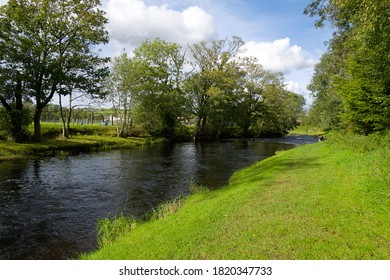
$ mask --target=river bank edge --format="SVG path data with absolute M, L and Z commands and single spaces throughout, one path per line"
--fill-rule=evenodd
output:
M 159 143 L 167 141 L 163 138 L 145 137 L 131 137 L 125 138 L 106 136 L 77 135 L 68 139 L 64 138 L 58 138 L 46 140 L 40 142 L 20 143 L 16 143 L 9 141 L 0 141 L 0 162 L 4 161 L 25 160 L 44 157 L 59 156 L 64 156 L 81 153 L 92 152 L 105 151 L 117 149 L 126 149 L 146 145 Z
M 168 139 L 161 137 L 144 136 L 138 137 L 118 137 L 116 134 L 116 127 L 112 126 L 92 125 L 83 125 L 73 124 L 72 126 L 70 138 L 61 137 L 61 132 L 62 126 L 58 123 L 42 123 L 42 131 L 43 139 L 40 143 L 31 141 L 23 143 L 16 143 L 2 139 L 0 134 L 0 162 L 7 161 L 35 159 L 35 158 L 57 156 L 64 156 L 81 153 L 103 151 L 118 149 L 125 149 L 139 146 L 164 142 L 191 142 L 192 140 L 187 131 L 178 133 L 175 139 Z M 296 135 L 317 136 L 323 134 L 322 131 L 311 127 L 301 126 L 286 135 Z M 258 140 L 263 141 L 267 139 L 260 138 L 258 139 L 246 139 L 255 141 Z M 232 139 L 221 140 L 219 141 L 231 141 Z M 31 135 L 33 127 L 29 127 Z
M 390 259 L 390 189 L 390 159 L 389 134 L 384 137 L 372 137 L 344 135 L 333 135 L 328 141 L 319 143 L 301 146 L 278 154 L 235 173 L 226 187 L 215 191 L 200 191 L 185 198 L 178 204 L 172 203 L 162 207 L 164 214 L 145 222 L 139 222 L 127 217 L 120 217 L 114 220 L 106 220 L 106 238 L 97 251 L 80 255 L 82 259 L 132 259 L 136 260 L 159 259 Z

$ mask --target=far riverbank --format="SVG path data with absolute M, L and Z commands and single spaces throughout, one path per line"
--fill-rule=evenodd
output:
M 10 141 L 0 140 L 0 161 L 17 160 L 24 160 L 42 157 L 58 156 L 74 154 L 85 152 L 104 151 L 118 149 L 124 149 L 166 141 L 162 138 L 146 137 L 129 137 L 125 138 L 117 137 L 115 127 L 110 126 L 106 127 L 102 125 L 74 125 L 71 131 L 71 135 L 69 139 L 61 137 L 61 124 L 47 123 L 42 123 L 43 139 L 41 142 L 35 142 L 15 143 Z

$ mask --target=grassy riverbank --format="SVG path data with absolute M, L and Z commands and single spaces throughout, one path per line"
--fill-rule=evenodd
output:
M 28 159 L 43 156 L 65 155 L 74 153 L 95 151 L 115 149 L 128 148 L 157 142 L 163 140 L 144 137 L 139 138 L 135 137 L 121 138 L 116 136 L 115 127 L 107 127 L 100 125 L 74 125 L 71 131 L 71 135 L 70 139 L 66 139 L 60 136 L 61 132 L 61 124 L 42 124 L 43 142 L 14 143 L 10 141 L 0 141 L 0 161 L 11 160 Z
M 234 174 L 228 186 L 220 190 L 193 194 L 179 203 L 168 204 L 165 208 L 174 213 L 146 222 L 136 222 L 122 217 L 111 224 L 111 229 L 120 230 L 125 225 L 126 230 L 113 241 L 109 238 L 96 253 L 82 255 L 82 259 L 390 259 L 390 159 L 389 136 L 368 138 L 359 136 L 343 137 L 334 136 L 329 141 L 299 147 L 279 154 Z

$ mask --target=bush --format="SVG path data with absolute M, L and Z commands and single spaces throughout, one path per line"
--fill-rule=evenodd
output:
M 9 112 L 3 108 L 0 108 L 0 129 L 3 138 L 12 138 L 15 142 L 19 142 L 25 140 L 29 138 L 28 127 L 32 120 L 32 112 L 28 109 L 22 109 L 21 111 L 17 110 L 13 110 Z
M 338 134 L 332 134 L 329 139 L 330 145 L 336 145 L 340 148 L 345 149 L 351 149 L 351 150 L 363 153 L 367 152 L 371 152 L 376 150 L 380 147 L 390 148 L 390 131 L 385 132 L 379 132 L 368 135 L 368 136 L 350 133 Z
M 62 132 L 62 127 L 61 123 L 41 123 L 41 134 L 43 139 L 54 139 L 60 136 Z M 33 127 L 32 128 L 33 130 Z

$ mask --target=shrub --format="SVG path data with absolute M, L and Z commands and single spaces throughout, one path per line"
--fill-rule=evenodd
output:
M 16 142 L 18 142 L 29 138 L 28 127 L 32 120 L 32 115 L 30 109 L 24 109 L 20 111 L 18 110 L 13 110 L 9 112 L 3 108 L 0 108 L 0 129 L 3 138 L 12 138 Z
M 350 133 L 339 134 L 339 133 L 331 135 L 329 141 L 331 145 L 336 145 L 342 149 L 351 149 L 351 150 L 363 153 L 367 152 L 371 152 L 376 150 L 380 147 L 385 147 L 390 148 L 390 131 L 388 132 L 379 132 L 368 135 L 368 136 Z

